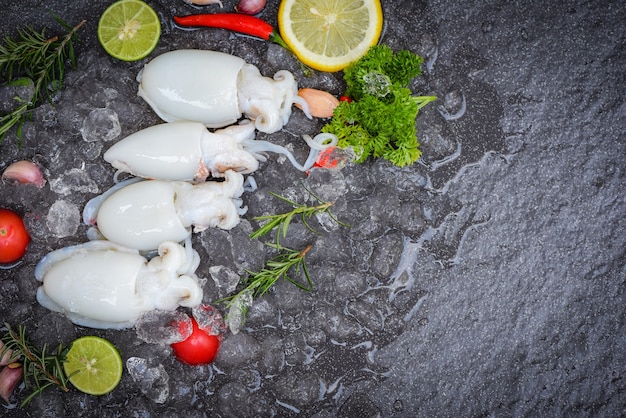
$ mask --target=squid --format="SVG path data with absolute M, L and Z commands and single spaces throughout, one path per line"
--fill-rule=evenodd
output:
M 291 152 L 284 147 L 270 142 L 255 139 L 255 125 L 247 121 L 211 133 L 201 122 L 180 121 L 151 126 L 130 135 L 119 141 L 104 153 L 104 159 L 119 171 L 115 174 L 126 173 L 145 178 L 154 179 L 199 182 L 204 181 L 208 176 L 223 177 L 225 171 L 232 170 L 242 174 L 248 174 L 257 170 L 260 162 L 267 161 L 266 152 L 274 152 L 285 156 L 297 170 L 306 171 L 312 167 L 319 153 L 337 143 L 337 136 L 325 133 L 319 134 L 313 138 L 306 135 L 302 136 L 310 149 L 308 158 L 303 164 L 299 163 Z
M 244 174 L 252 173 L 258 169 L 260 156 L 244 150 L 243 144 L 254 140 L 255 128 L 251 123 L 235 125 L 211 133 L 204 125 L 198 122 L 182 121 L 155 125 L 134 133 L 117 142 L 105 152 L 103 158 L 120 172 L 125 172 L 141 177 L 154 179 L 202 182 L 209 176 L 222 178 L 228 169 Z
M 297 84 L 292 73 L 286 70 L 280 70 L 271 78 L 262 76 L 258 68 L 233 55 L 215 51 L 184 49 L 164 53 L 146 64 L 140 71 L 137 77 L 139 84 L 138 93 L 161 119 L 167 122 L 181 120 L 198 121 L 210 128 L 218 128 L 228 126 L 239 120 L 243 115 L 252 120 L 259 131 L 269 133 L 277 132 L 287 123 L 291 114 L 293 104 L 298 103 L 309 118 L 308 104 L 298 96 Z
M 59 249 L 47 254 L 38 264 L 35 270 L 35 277 L 41 284 L 37 291 L 37 301 L 45 308 L 62 314 L 77 325 L 101 329 L 121 329 L 133 327 L 142 314 L 153 310 L 174 311 L 180 306 L 194 308 L 202 302 L 204 280 L 200 280 L 195 274 L 199 261 L 198 253 L 192 249 L 190 239 L 184 246 L 174 242 L 163 242 L 158 248 L 158 255 L 148 261 L 138 251 L 107 241 L 93 241 Z
M 182 242 L 189 238 L 193 232 L 200 232 L 210 227 L 217 227 L 227 230 L 234 228 L 240 221 L 240 215 L 245 214 L 247 208 L 243 207 L 240 197 L 243 192 L 243 175 L 230 170 L 225 173 L 225 181 L 209 181 L 198 184 L 180 181 L 148 180 L 133 178 L 117 184 L 105 193 L 90 200 L 83 211 L 83 219 L 85 224 L 94 226 L 97 230 L 89 232 L 92 239 L 106 239 L 120 245 L 146 252 L 154 250 L 164 241 Z

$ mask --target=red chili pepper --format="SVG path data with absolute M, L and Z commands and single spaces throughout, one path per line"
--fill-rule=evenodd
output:
M 348 164 L 351 160 L 351 156 L 342 149 L 336 146 L 329 146 L 329 147 L 320 152 L 316 160 L 311 168 L 325 169 L 334 170 L 339 170 Z M 310 174 L 311 170 L 306 171 L 307 176 Z
M 327 148 L 320 153 L 313 166 L 317 168 L 330 168 L 328 169 L 336 168 L 341 161 L 334 155 L 336 147 L 332 146 Z
M 343 95 L 342 95 L 339 100 L 342 102 L 347 102 L 349 103 L 353 101 L 350 97 Z
M 270 24 L 257 17 L 238 13 L 216 13 L 214 14 L 200 14 L 184 16 L 174 16 L 173 19 L 176 24 L 183 27 L 208 27 L 226 29 L 257 37 L 276 43 L 289 50 L 289 48 L 278 33 Z

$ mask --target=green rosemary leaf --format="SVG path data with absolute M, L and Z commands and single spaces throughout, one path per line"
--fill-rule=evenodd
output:
M 48 383 L 42 386 L 36 391 L 31 392 L 20 404 L 20 407 L 24 408 L 26 406 L 30 403 L 35 396 L 39 395 L 45 390 L 49 387 L 55 385 L 51 382 Z
M 278 280 L 282 278 L 292 283 L 303 290 L 313 291 L 313 284 L 306 267 L 305 256 L 312 247 L 311 244 L 303 250 L 298 251 L 275 244 L 266 244 L 278 250 L 280 252 L 266 263 L 266 267 L 257 272 L 247 271 L 249 275 L 245 288 L 235 294 L 217 301 L 216 303 L 227 302 L 227 309 L 245 299 L 247 295 L 252 295 L 252 298 L 257 298 L 263 296 Z M 307 285 L 306 286 L 289 276 L 289 272 L 293 269 L 297 275 L 302 270 L 305 275 Z
M 288 229 L 295 213 L 292 212 L 287 214 L 286 215 L 283 220 L 281 230 L 282 228 L 282 236 L 283 238 L 287 236 Z M 304 214 L 303 217 L 304 219 Z
M 277 228 L 275 240 L 279 246 L 281 236 L 282 238 L 286 237 L 290 226 L 295 215 L 300 218 L 307 229 L 316 234 L 319 234 L 306 220 L 317 214 L 326 213 L 330 214 L 330 208 L 334 202 L 326 202 L 307 190 L 319 203 L 318 205 L 310 206 L 299 204 L 291 200 L 270 191 L 271 195 L 288 203 L 294 208 L 290 211 L 285 213 L 270 215 L 265 215 L 252 218 L 258 221 L 269 221 L 262 225 L 249 236 L 252 238 L 258 238 L 263 236 Z M 336 219 L 331 213 L 331 219 L 336 220 Z M 340 225 L 345 226 L 345 224 L 339 222 Z
M 6 349 L 12 350 L 16 357 L 16 361 L 22 362 L 22 366 L 24 381 L 26 387 L 34 387 L 34 390 L 22 401 L 21 405 L 25 406 L 32 400 L 34 396 L 41 393 L 46 389 L 52 386 L 56 386 L 65 392 L 69 391 L 67 384 L 67 380 L 62 367 L 67 351 L 61 344 L 57 349 L 56 353 L 46 354 L 49 348 L 45 343 L 39 350 L 35 347 L 27 340 L 25 326 L 19 325 L 17 332 L 12 329 L 9 324 L 5 323 L 8 332 L 0 338 Z
M 73 43 L 77 38 L 76 32 L 86 22 L 84 21 L 73 27 L 63 21 L 53 13 L 52 14 L 56 21 L 69 32 L 63 36 L 47 38 L 45 34 L 45 28 L 38 32 L 29 26 L 17 30 L 18 35 L 16 40 L 6 35 L 4 39 L 4 45 L 0 45 L 0 76 L 9 82 L 24 75 L 33 80 L 34 86 L 33 96 L 29 99 L 27 107 L 21 106 L 6 115 L 0 115 L 0 144 L 11 128 L 17 125 L 17 135 L 21 145 L 22 130 L 20 128 L 27 115 L 27 111 L 37 105 L 39 99 L 44 95 L 51 102 L 52 95 L 62 87 L 65 74 L 65 62 L 68 56 L 73 69 L 76 65 Z
M 293 201 L 289 199 L 274 192 L 269 192 L 270 194 L 271 195 L 290 204 L 295 207 L 300 206 L 302 206 Z

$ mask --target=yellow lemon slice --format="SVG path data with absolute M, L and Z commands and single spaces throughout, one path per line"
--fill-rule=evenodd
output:
M 368 49 L 378 42 L 382 28 L 383 18 L 381 5 L 379 0 L 282 0 L 278 13 L 278 21 L 280 33 L 285 42 L 302 62 L 309 67 L 322 71 L 333 72 L 341 70 L 367 53 Z
M 122 360 L 118 351 L 108 340 L 94 336 L 86 336 L 75 340 L 67 354 L 66 360 L 63 364 L 65 372 L 73 386 L 77 389 L 85 393 L 92 395 L 103 395 L 112 391 L 118 384 L 121 378 L 123 369 Z
M 107 53 L 118 59 L 126 61 L 135 61 L 146 57 L 156 46 L 160 37 L 161 29 L 160 21 L 156 13 L 151 7 L 141 0 L 120 0 L 108 7 L 100 18 L 98 26 L 98 39 Z

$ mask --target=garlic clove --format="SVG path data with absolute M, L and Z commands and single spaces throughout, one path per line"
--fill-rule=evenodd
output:
M 0 343 L 0 366 L 5 366 L 15 361 L 17 359 L 13 357 L 13 353 L 12 350 L 8 349 L 4 350 L 4 345 L 1 340 Z
M 0 396 L 5 402 L 9 403 L 10 398 L 15 388 L 20 382 L 22 379 L 23 374 L 22 367 L 21 363 L 12 363 L 2 368 L 0 372 Z
M 240 0 L 238 4 L 235 8 L 237 12 L 244 14 L 251 15 L 256 15 L 262 11 L 266 4 L 266 0 Z
M 2 174 L 2 180 L 4 181 L 8 180 L 23 184 L 32 184 L 41 189 L 46 183 L 41 170 L 38 165 L 30 161 L 22 160 L 9 165 Z
M 329 118 L 333 116 L 333 111 L 339 104 L 339 100 L 328 92 L 310 88 L 303 88 L 298 91 L 298 96 L 302 97 L 308 104 L 310 115 L 319 118 Z M 295 103 L 296 107 L 302 109 L 301 105 Z

